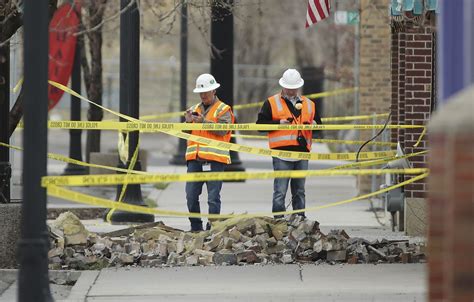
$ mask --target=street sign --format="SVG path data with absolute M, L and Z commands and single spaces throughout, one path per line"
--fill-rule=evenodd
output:
M 354 25 L 359 23 L 359 12 L 357 11 L 336 11 L 334 16 L 335 24 L 342 25 Z

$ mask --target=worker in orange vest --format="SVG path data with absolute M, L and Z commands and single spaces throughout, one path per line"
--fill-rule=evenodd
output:
M 199 93 L 201 102 L 188 109 L 185 113 L 185 119 L 186 123 L 223 123 L 227 124 L 234 123 L 234 116 L 230 107 L 216 97 L 216 90 L 220 85 L 211 74 L 202 74 L 197 78 L 194 93 Z M 186 154 L 187 168 L 187 172 L 204 172 L 208 171 L 217 172 L 223 172 L 226 165 L 231 163 L 229 150 L 224 149 L 198 143 L 188 140 Z M 220 214 L 221 204 L 220 192 L 222 187 L 222 181 L 203 181 L 199 182 L 186 182 L 186 195 L 188 210 L 192 213 L 200 213 L 199 197 L 202 192 L 203 185 L 205 182 L 208 192 L 208 205 L 210 214 Z M 193 130 L 190 134 L 225 142 L 229 142 L 231 138 L 231 131 L 215 131 Z M 191 231 L 203 231 L 202 220 L 199 218 L 190 218 L 191 226 Z M 206 226 L 206 229 L 210 229 L 211 225 L 209 221 Z
M 307 98 L 299 94 L 299 89 L 304 85 L 304 81 L 298 71 L 294 69 L 288 69 L 283 74 L 279 81 L 279 83 L 282 88 L 281 92 L 268 98 L 264 103 L 258 114 L 257 124 L 321 124 L 321 120 L 318 113 L 314 102 Z M 289 184 L 290 185 L 292 197 L 292 206 L 294 210 L 305 209 L 305 178 L 275 178 L 272 207 L 273 212 L 282 212 L 286 210 L 285 203 L 285 199 Z M 302 152 L 310 152 L 312 144 L 312 130 L 303 131 L 299 130 L 279 130 L 268 132 L 269 145 L 270 149 Z M 308 170 L 308 161 L 295 159 L 273 157 L 273 167 L 275 171 L 284 170 Z M 283 215 L 275 215 L 275 218 L 281 218 Z M 304 217 L 304 212 L 300 213 Z

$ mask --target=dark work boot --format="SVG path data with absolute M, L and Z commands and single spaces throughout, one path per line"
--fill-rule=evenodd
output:
M 189 231 L 194 232 L 198 232 L 203 231 L 203 229 L 202 222 L 192 222 L 191 225 L 191 230 Z

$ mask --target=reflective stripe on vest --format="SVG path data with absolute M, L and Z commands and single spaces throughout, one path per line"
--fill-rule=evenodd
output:
M 298 136 L 294 134 L 290 134 L 292 135 L 286 135 L 271 137 L 269 138 L 269 142 L 272 143 L 283 141 L 287 141 L 296 140 Z
M 217 118 L 219 117 L 221 113 L 225 112 L 225 110 L 229 108 L 230 110 L 230 107 L 224 103 L 221 103 L 215 111 L 214 113 L 214 117 Z
M 303 96 L 302 97 L 302 101 L 306 101 L 307 105 L 307 109 L 309 116 L 312 116 L 313 112 L 312 111 L 312 101 L 309 99 Z
M 280 112 L 283 111 L 283 105 L 281 101 L 281 95 L 279 94 L 274 95 L 273 97 L 275 100 L 277 106 L 277 110 Z

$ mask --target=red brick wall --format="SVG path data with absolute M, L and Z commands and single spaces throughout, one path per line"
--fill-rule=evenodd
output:
M 431 103 L 435 96 L 433 93 L 435 85 L 432 75 L 434 67 L 433 52 L 435 44 L 433 43 L 434 35 L 430 26 L 420 26 L 410 23 L 406 23 L 401 27 L 393 28 L 391 49 L 392 61 L 392 100 L 391 104 L 392 124 L 407 125 L 426 125 L 431 115 Z M 402 148 L 406 154 L 427 150 L 427 135 L 425 135 L 417 147 L 414 146 L 421 135 L 422 129 L 393 129 L 391 134 L 392 142 L 400 142 Z M 405 198 L 424 198 L 427 190 L 426 181 L 421 180 L 405 187 Z M 414 168 L 426 168 L 426 155 L 409 158 Z M 408 179 L 412 176 L 405 176 L 404 179 Z
M 398 113 L 398 120 L 400 125 L 405 125 L 405 80 L 406 74 L 405 76 L 406 62 L 406 36 L 404 32 L 399 33 L 399 86 Z M 398 129 L 398 140 L 404 150 L 405 147 L 405 129 Z
M 406 48 L 405 91 L 405 125 L 426 125 L 431 116 L 431 103 L 434 96 L 432 94 L 434 83 L 432 82 L 433 56 L 433 35 L 430 27 L 408 27 L 406 30 Z M 423 130 L 419 129 L 406 129 L 404 137 L 405 145 L 405 151 L 407 154 L 427 150 L 427 141 L 428 135 L 424 136 L 418 146 L 414 147 Z M 406 198 L 425 198 L 427 190 L 426 179 L 405 186 L 405 194 Z M 427 155 L 420 155 L 420 156 L 409 158 L 414 168 L 422 168 L 426 167 Z M 411 176 L 406 176 L 405 179 L 411 178 Z
M 391 123 L 394 125 L 399 124 L 398 104 L 399 94 L 399 34 L 400 33 L 392 31 L 391 38 L 391 100 L 391 104 L 390 108 L 391 116 Z M 398 142 L 398 129 L 392 129 L 390 137 L 391 142 L 396 143 Z

